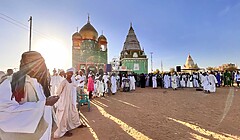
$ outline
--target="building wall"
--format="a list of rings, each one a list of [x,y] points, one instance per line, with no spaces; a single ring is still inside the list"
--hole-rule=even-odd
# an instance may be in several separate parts
[[[81,65],[85,64],[85,70],[87,69],[88,65],[90,65],[94,66],[98,69],[99,66],[101,65],[107,64],[107,50],[105,51],[101,51],[99,47],[98,42],[94,40],[84,40],[80,46],[81,47],[72,47],[72,66],[78,70],[81,69]]]
[[[138,58],[132,59],[128,59],[126,58],[122,60],[122,66],[126,66],[127,68],[127,69],[131,70],[135,73],[141,74],[142,73],[146,74],[147,72],[148,74],[148,61],[147,57],[146,59],[136,59]]]

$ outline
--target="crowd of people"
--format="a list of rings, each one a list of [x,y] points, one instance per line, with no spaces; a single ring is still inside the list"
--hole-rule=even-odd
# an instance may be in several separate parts
[[[137,80],[136,83],[137,86],[142,88],[149,87],[158,88],[156,87],[165,88],[172,88],[175,90],[178,88],[201,88],[207,93],[216,91],[216,87],[225,86],[234,86],[235,82],[238,88],[239,87],[240,79],[240,75],[238,71],[234,72],[231,72],[226,70],[225,72],[212,71],[206,72],[193,72],[192,74],[188,73],[180,72],[179,73],[175,72],[170,73],[166,73],[160,74],[162,73],[152,74],[154,73],[135,75],[135,76]]]
[[[115,95],[118,90],[125,92],[135,91],[136,86],[141,88],[150,87],[154,89],[158,88],[171,88],[176,91],[179,88],[191,88],[202,89],[205,93],[216,92],[216,87],[225,86],[232,86],[236,83],[238,88],[240,81],[240,75],[238,71],[234,72],[225,71],[224,73],[216,72],[196,72],[191,74],[187,73],[178,72],[168,73],[145,74],[127,73],[94,73],[90,70],[86,75],[82,70],[76,71],[73,67],[65,71],[53,69],[53,75],[50,75],[43,58],[40,53],[34,51],[30,51],[22,54],[19,71],[14,73],[12,69],[8,69],[6,74],[0,70],[0,140],[7,140],[11,139],[28,140],[28,139],[35,140],[50,140],[52,131],[52,118],[54,118],[57,128],[53,134],[53,138],[59,138],[63,136],[72,136],[70,130],[78,128],[87,127],[84,123],[80,121],[79,114],[77,107],[77,96],[80,94],[88,94],[90,100],[99,97],[103,97],[107,95]]]

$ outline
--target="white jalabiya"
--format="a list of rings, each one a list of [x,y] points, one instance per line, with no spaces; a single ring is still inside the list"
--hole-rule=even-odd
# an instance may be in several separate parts
[[[11,98],[12,94],[11,89],[11,85],[8,79],[3,82],[0,86],[0,139],[5,140],[11,140],[15,139],[22,140],[50,140],[51,138],[52,121],[51,108],[50,106],[45,106],[46,98],[43,92],[42,86],[38,83],[36,79],[26,76],[26,80],[28,84],[25,85],[25,91],[28,93],[26,98],[33,96],[37,96],[39,100],[30,102],[26,100],[20,104],[13,99],[12,101]],[[27,90],[33,90],[36,92],[27,92]],[[33,94],[35,95],[28,95]]]
[[[168,75],[165,75],[164,78],[164,88],[169,88],[170,86],[170,79]]]
[[[204,78],[204,77],[201,73],[199,75],[199,79],[200,83],[199,83],[201,87],[203,87],[203,83],[202,82]]]
[[[152,77],[152,86],[153,88],[157,88],[157,76],[155,75],[153,76]]]
[[[111,76],[111,90],[114,95],[117,91],[117,81],[115,76]]]
[[[94,90],[92,94],[94,95],[92,96],[99,96],[99,93],[97,91],[97,83],[98,82],[94,81]]]
[[[126,77],[122,77],[121,89],[122,88],[124,88],[124,81],[123,83],[124,79],[128,79]]]
[[[213,74],[209,74],[208,78],[209,80],[209,91],[212,92],[216,92],[216,83],[218,83],[216,78]]]
[[[100,76],[96,75],[95,79],[94,88],[95,96],[101,97],[100,96]]]
[[[209,91],[210,90],[209,87],[209,80],[208,75],[206,75],[202,77],[202,82],[203,90],[205,91]]]
[[[135,83],[136,81],[134,76],[131,76],[129,77],[130,81],[130,90],[135,90]]]
[[[192,80],[193,80],[191,75],[188,75],[187,86],[188,87],[193,87],[193,83]]]
[[[186,75],[182,75],[182,78],[180,82],[182,88],[185,87],[186,87]]]
[[[193,77],[193,87],[199,87],[198,80],[198,75],[194,74]]]
[[[180,76],[178,74],[176,77],[177,87],[180,87]]]
[[[77,87],[78,83],[75,78],[74,75],[71,77],[73,87],[72,90],[72,98],[73,96],[72,100],[75,107],[77,103]]]
[[[104,82],[104,88],[105,88],[104,90],[107,94],[108,90],[108,86],[107,82],[109,81],[109,76],[106,74],[104,74],[102,78],[103,78]]]
[[[61,76],[57,75],[53,75],[51,78],[50,84],[51,88],[51,95],[56,95],[57,90],[59,86],[62,81],[63,80]]]
[[[99,96],[103,96],[104,90],[104,83],[101,81],[99,81],[99,87],[98,92],[99,90]]]
[[[66,80],[62,81],[56,94],[60,96],[60,98],[58,102],[58,106],[56,111],[57,125],[58,128],[57,129],[54,133],[54,138],[59,138],[63,136],[66,132],[75,128],[79,126],[80,124],[79,114],[78,114],[76,106],[74,105],[73,98],[73,92],[72,94],[75,85],[73,84],[75,83],[70,83],[65,79]]]
[[[240,74],[237,74],[236,72],[235,79],[237,82],[240,82]]]
[[[172,87],[173,89],[177,89],[177,76],[175,75],[174,74],[171,78]]]

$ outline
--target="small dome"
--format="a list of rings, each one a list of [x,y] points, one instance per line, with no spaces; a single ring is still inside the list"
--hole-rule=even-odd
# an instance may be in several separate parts
[[[82,38],[80,34],[81,33],[75,32],[72,36],[72,38]]]
[[[83,26],[79,32],[82,37],[82,39],[87,39],[96,40],[98,36],[98,34],[94,27],[90,24],[90,23],[89,21],[87,24]]]
[[[100,35],[102,36],[99,36],[98,41],[107,42],[107,40],[105,36],[104,35]]]

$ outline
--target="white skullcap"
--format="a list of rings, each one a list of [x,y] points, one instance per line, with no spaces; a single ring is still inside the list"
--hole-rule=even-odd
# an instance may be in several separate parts
[[[74,72],[74,68],[69,68],[71,69],[67,69],[67,72]]]

